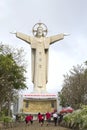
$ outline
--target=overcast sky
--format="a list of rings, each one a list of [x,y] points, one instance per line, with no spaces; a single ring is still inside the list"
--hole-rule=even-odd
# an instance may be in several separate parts
[[[0,42],[2,42],[5,44],[9,44],[12,46],[17,48],[22,47],[26,53],[25,57],[27,61],[28,67],[27,72],[28,70],[27,77],[27,84],[29,88],[26,93],[30,93],[33,89],[33,85],[31,81],[31,50],[29,45],[21,40],[16,38],[15,35],[10,34],[9,32],[13,31],[17,31],[22,32],[26,34],[32,35],[32,27],[37,23],[40,21],[47,25],[48,29],[48,36],[57,35],[55,34],[64,33],[70,33],[71,35],[66,37],[61,41],[55,43],[50,46],[49,51],[50,49],[49,60],[49,76],[48,80],[47,87],[48,92],[57,92],[61,90],[63,81],[63,75],[69,72],[70,69],[78,64],[83,64],[87,59],[87,0],[0,0]]]

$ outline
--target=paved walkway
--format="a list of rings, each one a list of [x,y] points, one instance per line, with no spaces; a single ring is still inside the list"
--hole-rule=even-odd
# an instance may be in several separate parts
[[[23,123],[19,123],[15,124],[15,126],[11,128],[5,128],[1,130],[72,130],[67,128],[66,128],[56,125],[58,126],[54,126],[54,123],[53,122],[51,123],[47,126],[46,125],[46,121],[42,127],[37,121],[34,121],[32,125],[31,124],[27,125],[26,126],[25,122]]]

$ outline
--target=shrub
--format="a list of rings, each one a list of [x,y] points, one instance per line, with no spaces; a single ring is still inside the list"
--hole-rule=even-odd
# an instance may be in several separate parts
[[[82,129],[82,130],[86,128],[87,128],[87,106],[82,106],[81,109],[77,110],[72,113],[68,114],[65,115],[63,119],[63,122],[65,122],[66,126],[73,128],[76,128],[80,130]]]

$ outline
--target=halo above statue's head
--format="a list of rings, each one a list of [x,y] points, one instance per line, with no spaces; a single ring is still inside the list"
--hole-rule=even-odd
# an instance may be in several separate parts
[[[42,30],[43,34],[42,36],[45,37],[46,36],[48,31],[47,26],[43,23],[37,23],[33,26],[32,31],[33,35],[36,36],[37,36],[38,30]]]

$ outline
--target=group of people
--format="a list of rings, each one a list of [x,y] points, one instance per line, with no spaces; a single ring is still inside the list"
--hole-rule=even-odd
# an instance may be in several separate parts
[[[55,111],[54,113],[47,112],[46,114],[41,114],[39,111],[37,118],[37,119],[41,126],[43,126],[45,119],[46,121],[46,125],[48,126],[51,121],[51,117],[53,117],[53,121],[55,126],[56,126],[58,122],[59,124],[62,120],[63,119],[63,115],[59,114]],[[33,117],[30,113],[30,115],[27,115],[25,118],[26,125],[27,123],[29,126],[29,123],[33,124]]]
[[[45,114],[38,113],[37,119],[38,121],[41,125],[41,127],[44,123],[45,118],[46,116],[47,125],[48,125],[51,119],[51,113],[48,112]],[[33,116],[30,114],[31,115],[27,115],[25,118],[26,125],[27,123],[29,126],[29,123],[33,124]]]
[[[44,123],[45,118],[46,116],[47,126],[51,120],[51,113],[47,112],[45,115],[40,113],[38,113],[38,120],[40,124],[41,122],[41,127]]]

